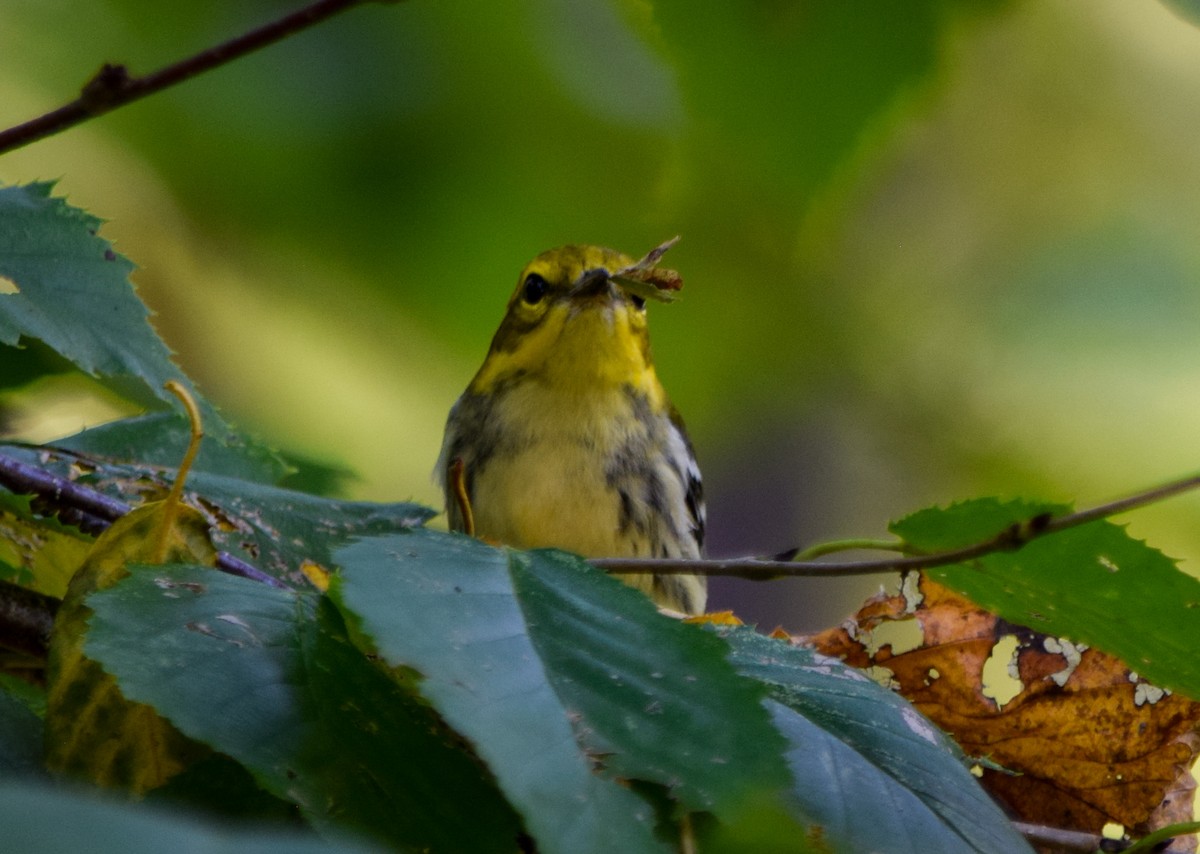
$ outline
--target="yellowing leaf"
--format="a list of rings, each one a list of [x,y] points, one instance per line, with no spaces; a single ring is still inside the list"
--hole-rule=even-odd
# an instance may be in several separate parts
[[[98,538],[87,559],[71,581],[52,632],[47,673],[46,760],[51,771],[85,778],[100,785],[124,788],[137,795],[156,788],[208,753],[208,749],[182,735],[148,705],[126,701],[114,679],[84,654],[90,609],[85,603],[88,593],[110,587],[129,575],[128,564],[147,561],[157,551],[165,513],[164,504],[157,503],[138,508],[116,522]],[[202,514],[190,507],[180,506],[168,534],[166,558],[170,562],[214,564],[216,555]]]
[[[323,593],[327,592],[329,588],[331,575],[330,571],[316,562],[306,560],[301,563],[300,570],[306,579],[318,590]]]
[[[84,560],[93,544],[92,539],[66,527],[58,528],[5,511],[0,511],[0,561],[16,569],[18,574],[8,580],[44,594],[61,598],[65,593],[69,580]]]

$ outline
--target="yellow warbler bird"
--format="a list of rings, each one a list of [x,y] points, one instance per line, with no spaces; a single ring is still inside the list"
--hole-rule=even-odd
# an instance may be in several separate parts
[[[565,246],[540,254],[524,269],[482,367],[450,411],[436,474],[444,487],[450,528],[520,548],[557,547],[591,557],[698,558],[702,553],[705,519],[700,475],[690,441],[655,372],[649,344],[645,300],[620,273],[653,265],[654,253],[641,263],[613,250],[592,246]],[[661,606],[691,614],[703,613],[706,596],[705,578],[691,575],[624,575],[621,579],[647,593]]]

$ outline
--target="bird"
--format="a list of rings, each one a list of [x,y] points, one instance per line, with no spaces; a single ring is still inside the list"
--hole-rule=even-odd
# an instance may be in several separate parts
[[[449,528],[519,549],[553,547],[591,558],[701,558],[706,517],[701,476],[686,428],[658,378],[649,343],[646,296],[656,296],[654,285],[637,287],[637,271],[651,268],[669,242],[639,262],[615,250],[589,245],[566,245],[541,253],[524,268],[481,367],[450,410],[435,475],[444,490]],[[659,607],[691,616],[705,612],[706,578],[689,574],[626,574],[620,579],[650,596]]]

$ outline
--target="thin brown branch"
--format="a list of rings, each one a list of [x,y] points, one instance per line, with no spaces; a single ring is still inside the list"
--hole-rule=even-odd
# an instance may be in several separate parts
[[[1010,526],[989,539],[958,549],[930,554],[851,562],[787,561],[746,558],[727,560],[698,560],[623,558],[593,559],[591,563],[612,573],[697,574],[734,577],[760,581],[792,576],[810,577],[864,575],[926,569],[966,562],[992,553],[1018,549],[1035,539],[1154,503],[1200,487],[1200,474],[1178,480],[1091,508],[1058,516],[1040,515]]]
[[[367,0],[319,0],[263,26],[145,76],[131,76],[124,65],[106,63],[95,76],[84,85],[79,98],[52,111],[22,124],[0,131],[0,155],[69,128],[131,102],[170,87],[302,31]]]
[[[1088,833],[1019,822],[1013,822],[1014,827],[1028,840],[1037,845],[1052,846],[1059,850],[1094,852],[1099,850],[1104,841],[1103,837],[1097,834]]]

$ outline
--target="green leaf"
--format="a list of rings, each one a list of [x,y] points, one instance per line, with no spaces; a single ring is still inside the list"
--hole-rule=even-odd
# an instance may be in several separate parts
[[[201,812],[224,819],[276,821],[302,827],[294,804],[274,796],[261,788],[247,768],[224,754],[211,753],[171,779],[164,785],[147,793],[144,799],[146,803]]]
[[[52,183],[36,183],[25,186],[0,187],[0,285],[0,333],[0,343],[16,346],[23,337],[40,340],[90,376],[114,380],[133,378],[144,385],[139,399],[173,406],[182,413],[180,404],[162,385],[173,378],[191,386],[171,359],[171,353],[148,323],[148,310],[135,293],[128,277],[135,265],[114,251],[110,243],[97,235],[103,221],[51,195]],[[202,407],[206,430],[214,435],[224,435],[228,429],[221,417],[191,389]]]
[[[296,586],[309,586],[299,569],[303,561],[329,564],[334,546],[353,537],[393,532],[422,524],[436,512],[419,504],[340,501],[200,470],[189,475],[184,500],[204,510],[212,523],[211,537],[218,548],[245,560],[272,575]],[[48,448],[35,448],[19,445],[0,445],[0,453],[96,490],[130,505],[163,495],[171,484],[174,472],[150,465],[114,464]]]
[[[1163,4],[1181,18],[1186,21],[1194,25],[1200,25],[1200,0],[1162,0]]]
[[[876,684],[860,672],[808,648],[796,647],[745,629],[721,630],[733,649],[731,660],[740,672],[770,687],[772,719],[792,744],[787,755],[796,782],[792,801],[799,814],[818,828],[835,851],[1016,852],[1031,850],[999,809],[968,772],[959,748],[900,696]]]
[[[94,611],[85,651],[114,675],[127,698],[152,705],[183,732],[242,763],[268,792],[298,804],[306,817],[324,830],[345,824],[400,846],[481,852],[514,850],[519,825],[474,759],[428,709],[358,651],[346,637],[339,616],[326,600],[231,577],[200,566],[134,567],[130,578],[87,599]]]
[[[0,779],[18,776],[39,776],[44,774],[42,751],[43,737],[43,725],[41,720],[30,707],[29,701],[17,695],[18,691],[29,690],[29,686],[18,686],[15,679],[6,676],[0,684]]]
[[[91,552],[73,578],[54,620],[47,659],[46,765],[57,774],[68,775],[101,785],[120,788],[138,796],[160,786],[208,753],[208,749],[185,737],[147,705],[131,702],[120,690],[112,675],[84,654],[90,610],[84,600],[93,590],[110,588],[128,575],[128,564],[161,554],[175,560],[206,563],[216,560],[203,517],[192,508],[176,507],[174,521],[165,503],[159,502],[140,507],[118,520],[98,538]],[[168,535],[160,545],[160,532],[169,525]]]
[[[99,457],[114,462],[178,468],[190,439],[190,426],[186,418],[171,412],[155,412],[94,427],[53,442],[52,446],[92,457]],[[255,482],[277,484],[291,471],[291,467],[274,451],[234,434],[223,437],[206,436],[193,465],[193,471],[202,471],[236,477]]]
[[[422,676],[420,691],[487,762],[543,851],[661,851],[646,803],[612,781],[613,776],[661,785],[688,811],[705,811],[736,821],[740,810],[757,801],[779,799],[789,782],[780,740],[760,704],[761,689],[737,677],[724,658],[725,645],[696,628],[660,617],[646,598],[577,558],[559,552],[499,550],[462,536],[415,530],[408,534],[364,540],[336,552],[341,573],[332,588],[335,599],[357,618],[388,664],[415,668]]]
[[[233,432],[222,437],[205,436],[192,471],[203,471],[261,483],[288,487],[313,494],[326,495],[340,492],[345,481],[354,476],[348,470],[311,459],[278,451]],[[176,468],[182,458],[190,437],[190,426],[186,419],[172,412],[157,412],[107,423],[52,442],[50,446],[115,462]]]
[[[1140,541],[1130,538],[1122,527],[1107,521],[1098,521],[1035,539],[1016,551],[994,553],[969,563],[930,571],[930,576],[1008,621],[1051,635],[1094,646],[1119,658],[1141,676],[1159,685],[1200,699],[1200,663],[1191,640],[1200,635],[1200,580],[1180,571],[1174,561]],[[992,533],[1047,511],[1052,505],[1020,501],[1000,502],[995,499],[978,499],[943,509],[927,509],[894,524],[891,530],[919,549],[930,551],[978,541],[982,520],[994,525]]]
[[[202,496],[202,502],[220,522],[213,532],[213,539],[220,547],[244,558],[270,574],[296,585],[307,584],[297,568],[306,560],[329,566],[335,547],[350,538],[396,532],[420,525],[436,514],[432,509],[413,503],[381,503],[335,500],[209,473],[199,472],[189,478],[185,496]]]
[[[917,511],[889,525],[889,531],[920,551],[927,552],[946,551],[993,539],[1009,528],[1047,514],[1057,515],[1070,511],[1070,506],[1055,503],[1023,501],[1003,501],[993,498],[983,498],[954,503],[947,508],[933,507]]]
[[[9,674],[0,674],[0,690],[23,705],[32,714],[40,720],[44,718],[46,707],[45,693],[43,688]]]
[[[326,841],[285,828],[262,826],[227,826],[198,821],[193,816],[149,808],[62,789],[25,783],[0,785],[0,824],[6,850],[28,854],[57,854],[71,850],[91,854],[160,854],[168,851],[183,854],[363,854],[382,850],[346,840]]]
[[[759,685],[738,676],[725,660],[726,644],[696,627],[661,617],[647,599],[572,554],[539,549],[525,554],[509,553],[514,592],[551,685],[567,707],[584,716],[579,735],[591,753],[604,755],[604,765],[619,777],[661,783],[690,811],[710,811],[722,818],[731,818],[742,801],[786,789],[790,780],[779,757],[785,745],[759,708],[764,693]]]

